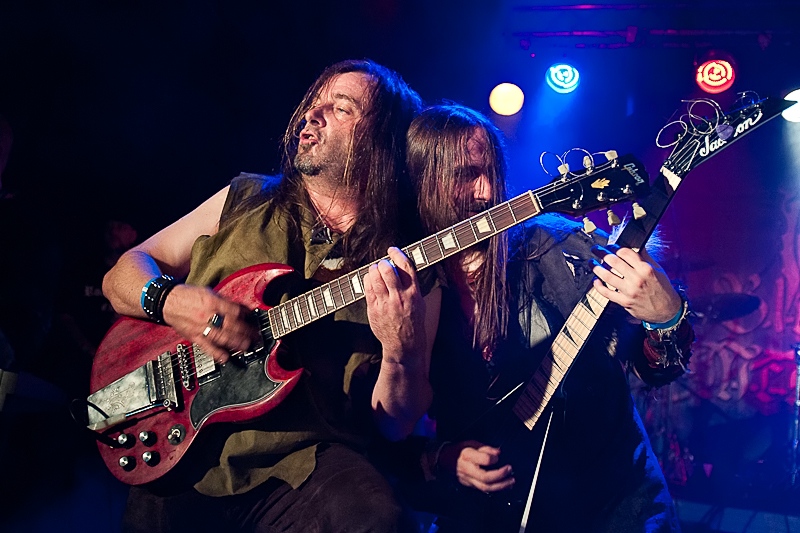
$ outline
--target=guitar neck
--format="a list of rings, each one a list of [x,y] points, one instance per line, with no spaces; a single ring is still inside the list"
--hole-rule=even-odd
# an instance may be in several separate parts
[[[540,196],[553,194],[554,188],[548,186],[536,191],[529,191],[402,249],[412,262],[417,270],[421,270],[456,254],[515,225],[531,218],[542,212]],[[364,278],[375,261],[268,310],[267,314],[272,337],[279,338],[364,298]]]
[[[609,300],[592,287],[584,296],[570,314],[552,344],[542,363],[536,370],[518,398],[512,410],[528,429],[532,429],[544,412],[551,399],[562,383],[572,365],[585,346],[587,341],[608,304]],[[678,176],[671,173],[667,178],[663,170],[650,194],[641,203],[644,215],[627,223],[615,242],[620,246],[640,250],[652,234],[681,180]]]

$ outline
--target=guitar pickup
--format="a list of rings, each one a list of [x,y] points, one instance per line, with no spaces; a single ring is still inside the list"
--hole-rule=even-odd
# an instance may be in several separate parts
[[[115,426],[136,415],[154,409],[163,409],[172,410],[180,407],[173,366],[173,353],[165,352],[158,357],[92,394],[88,398],[88,410],[89,430],[100,431]]]

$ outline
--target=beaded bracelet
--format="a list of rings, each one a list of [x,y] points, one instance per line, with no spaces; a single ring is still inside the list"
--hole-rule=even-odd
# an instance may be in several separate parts
[[[167,295],[172,289],[177,284],[172,276],[163,274],[148,281],[142,289],[142,293],[140,302],[141,306],[148,318],[159,324],[163,324],[163,306]]]

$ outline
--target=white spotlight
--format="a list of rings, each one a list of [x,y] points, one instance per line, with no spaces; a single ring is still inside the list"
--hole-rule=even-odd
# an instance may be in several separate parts
[[[524,100],[524,96],[523,92],[517,85],[510,83],[501,83],[492,90],[489,97],[489,102],[491,109],[499,115],[508,116],[513,115],[521,110]]]
[[[798,103],[783,111],[782,114],[783,118],[791,122],[800,122],[800,103]],[[788,94],[785,98],[785,100],[800,102],[800,89],[796,89]]]

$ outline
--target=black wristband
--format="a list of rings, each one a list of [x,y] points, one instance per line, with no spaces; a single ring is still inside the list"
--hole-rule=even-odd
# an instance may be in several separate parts
[[[164,324],[163,315],[163,306],[167,295],[177,284],[172,276],[162,274],[161,276],[152,279],[143,287],[141,303],[144,311],[148,318],[159,324]]]

